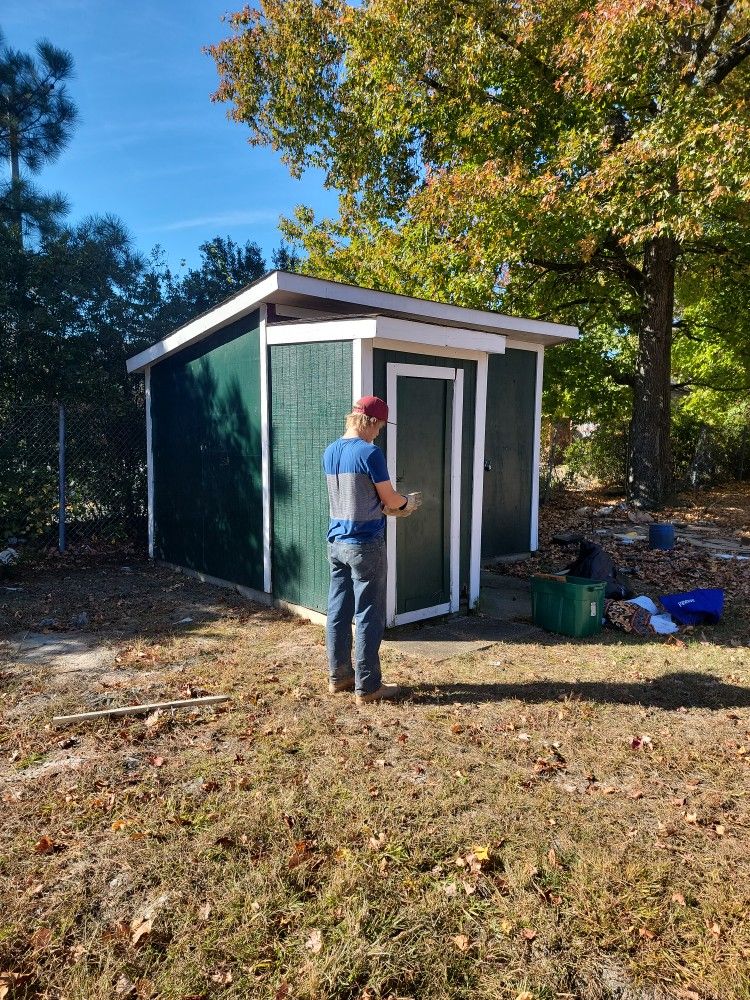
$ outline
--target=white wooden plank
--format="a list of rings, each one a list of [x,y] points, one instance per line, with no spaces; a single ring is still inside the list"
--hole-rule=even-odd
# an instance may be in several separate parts
[[[460,545],[461,523],[461,483],[463,404],[463,387],[464,373],[462,369],[455,369],[452,416],[451,469],[450,556],[450,606],[452,611],[458,611],[460,598]]]
[[[451,612],[451,603],[446,603],[440,605],[411,612],[406,612],[395,616],[394,624],[397,626],[412,623],[441,615],[448,614]]]
[[[480,595],[482,526],[483,516],[483,495],[488,371],[488,356],[484,355],[478,362],[476,392],[474,438],[470,558],[469,599],[469,609],[475,608]]]
[[[271,462],[270,439],[270,395],[267,332],[267,306],[263,303],[260,310],[259,338],[260,360],[260,395],[261,431],[262,506],[263,536],[263,588],[266,593],[272,593],[272,541],[271,534],[272,522],[271,499]]]
[[[532,471],[531,517],[530,532],[530,551],[538,550],[538,527],[541,433],[541,422],[543,383],[544,347],[538,347],[536,351],[537,355],[535,395],[534,428]]]
[[[146,428],[147,478],[147,527],[148,549],[149,558],[154,559],[154,471],[152,425],[151,398],[151,371],[149,367],[145,371],[145,394]]]

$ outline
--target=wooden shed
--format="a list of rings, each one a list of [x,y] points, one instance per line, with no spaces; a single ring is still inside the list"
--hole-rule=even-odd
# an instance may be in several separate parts
[[[128,371],[145,373],[148,469],[149,555],[216,583],[231,584],[254,599],[286,605],[313,618],[325,613],[328,583],[326,548],[328,498],[320,459],[325,446],[343,433],[343,419],[355,399],[373,393],[388,401],[392,423],[376,442],[385,450],[390,475],[398,491],[421,490],[425,501],[417,516],[387,523],[388,577],[387,624],[392,626],[475,606],[479,597],[481,560],[536,549],[542,373],[545,347],[578,338],[573,327],[449,305],[275,270],[128,361]]]

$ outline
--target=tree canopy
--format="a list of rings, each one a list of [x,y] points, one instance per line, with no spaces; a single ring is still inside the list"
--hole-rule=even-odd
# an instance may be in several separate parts
[[[279,149],[293,174],[312,166],[324,169],[327,183],[341,192],[339,218],[319,221],[302,208],[286,230],[308,253],[307,268],[316,273],[460,303],[575,322],[599,340],[598,371],[627,385],[632,398],[631,483],[635,497],[650,506],[659,505],[670,485],[670,412],[673,323],[681,321],[683,287],[686,315],[678,334],[686,333],[689,308],[720,308],[718,296],[699,279],[703,273],[730,272],[741,286],[750,268],[747,233],[750,192],[750,2],[741,0],[476,0],[447,4],[434,0],[366,0],[361,5],[332,0],[262,0],[259,9],[246,8],[230,19],[232,35],[212,49],[221,77],[216,99],[231,103],[231,117],[249,126],[251,142]]]

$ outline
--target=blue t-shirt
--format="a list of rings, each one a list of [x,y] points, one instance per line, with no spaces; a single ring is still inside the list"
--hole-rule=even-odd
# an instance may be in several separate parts
[[[356,544],[372,541],[382,536],[384,532],[385,519],[380,508],[380,502],[374,484],[389,480],[389,475],[383,452],[376,446],[357,437],[338,439],[328,446],[323,455],[323,466],[327,481],[330,509],[329,542],[340,541]]]

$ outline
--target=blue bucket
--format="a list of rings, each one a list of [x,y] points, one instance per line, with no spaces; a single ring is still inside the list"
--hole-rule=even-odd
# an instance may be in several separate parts
[[[672,523],[662,524],[655,524],[653,523],[649,525],[649,549],[670,550],[674,547],[675,538],[674,527]]]

